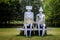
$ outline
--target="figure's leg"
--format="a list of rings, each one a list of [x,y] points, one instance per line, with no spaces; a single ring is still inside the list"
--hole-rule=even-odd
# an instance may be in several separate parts
[[[42,36],[46,35],[45,34],[45,24],[43,24]]]
[[[40,24],[38,24],[38,31],[40,37]]]
[[[33,25],[31,23],[30,28],[30,32],[29,36],[31,36],[32,28]]]

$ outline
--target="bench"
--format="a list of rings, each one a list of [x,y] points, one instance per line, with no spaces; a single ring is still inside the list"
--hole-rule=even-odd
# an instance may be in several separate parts
[[[21,31],[19,30],[24,31],[25,31],[25,28],[17,28],[17,30]],[[38,31],[38,29],[37,28],[33,28],[32,31]],[[43,31],[47,30],[51,30],[51,28],[47,28]],[[27,31],[31,30],[29,29],[28,27]],[[42,30],[44,29],[39,29]],[[44,36],[43,34],[42,36]],[[26,34],[26,36],[27,36],[27,35]]]
[[[21,30],[24,31],[26,29],[22,28],[17,28],[17,30]],[[34,31],[39,30],[37,28],[33,28],[32,31]],[[44,30],[51,30],[51,28],[47,28]],[[26,30],[31,30],[29,28]],[[42,30],[41,28],[40,30]]]

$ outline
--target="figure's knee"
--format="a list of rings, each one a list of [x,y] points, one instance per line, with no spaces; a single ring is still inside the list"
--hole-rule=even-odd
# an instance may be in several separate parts
[[[43,24],[44,27],[46,27],[46,24]]]

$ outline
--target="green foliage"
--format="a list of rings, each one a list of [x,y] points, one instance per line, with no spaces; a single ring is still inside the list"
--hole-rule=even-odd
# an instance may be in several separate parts
[[[1,23],[4,24],[5,23],[6,25],[7,21],[10,21],[11,15],[11,13],[9,5],[3,2],[1,3],[0,4],[0,25]]]
[[[46,14],[46,18],[50,23],[51,21],[52,26],[59,26],[60,20],[60,1],[58,0],[45,0],[44,7],[44,9]]]
[[[51,26],[59,26],[60,25],[60,0],[45,0],[41,3],[41,1],[40,0],[0,0],[0,23],[4,23],[4,22],[7,23],[8,20],[9,22],[13,20],[19,20],[20,21],[20,20],[24,20],[24,13],[26,11],[25,6],[29,5],[29,6],[33,6],[33,10],[32,10],[34,12],[34,20],[36,18],[36,14],[40,12],[38,10],[40,6],[42,5],[44,9],[45,15],[46,15],[46,22],[48,26],[48,24],[50,25],[51,24]],[[2,15],[2,13],[7,15]],[[3,20],[2,22],[1,20]],[[3,12],[1,13],[1,12]],[[48,22],[50,22],[48,23]]]
[[[38,10],[41,3],[41,2],[40,0],[1,0],[0,3],[5,3],[3,4],[3,10],[2,11],[4,12],[4,14],[6,14],[6,15],[8,14],[9,16],[8,16],[8,19],[7,19],[7,17],[5,19],[7,19],[7,20],[4,22],[7,23],[8,20],[9,20],[9,22],[13,20],[24,20],[24,13],[26,11],[26,8],[25,8],[28,4],[29,6],[33,6],[33,10],[32,11],[34,12],[35,15],[34,16],[35,16],[34,18],[36,17],[36,15],[38,13]],[[8,13],[6,11],[4,12],[3,10],[6,10],[7,9],[8,10]],[[7,4],[8,6],[4,5]],[[6,6],[6,7],[4,7],[4,6]],[[4,17],[3,20],[4,20]],[[7,8],[6,8],[7,7]],[[5,8],[6,8],[6,9]],[[6,14],[7,13],[7,14]],[[2,16],[1,16],[2,17]],[[2,23],[2,22],[1,23]]]
[[[10,1],[9,4],[10,2],[11,11],[12,15],[10,16],[12,16],[12,20],[21,20],[19,18],[21,13],[19,1]]]
[[[7,0],[4,1],[0,1],[0,24],[7,24],[7,22],[10,23],[10,21],[12,21],[12,20],[20,20],[20,18],[21,17],[20,14],[21,14],[20,5],[19,1],[11,1],[11,0],[7,1]],[[5,2],[6,1],[6,2]]]

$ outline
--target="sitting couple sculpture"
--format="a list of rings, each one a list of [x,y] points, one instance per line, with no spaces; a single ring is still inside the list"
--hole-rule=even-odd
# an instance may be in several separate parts
[[[34,25],[34,13],[30,10],[32,10],[32,6],[26,6],[26,10],[27,10],[24,14],[24,26],[25,30],[24,31],[24,36],[25,34],[27,38],[28,34],[30,37],[31,35],[33,27],[34,29],[33,23]],[[41,12],[43,12],[42,6],[39,8],[39,12],[36,16],[36,26],[37,24],[36,28],[39,30],[37,31],[40,37],[40,35],[44,36],[45,34],[45,26],[46,28],[45,21],[45,15]],[[30,30],[29,31],[27,30],[29,27]],[[43,30],[40,30],[41,27]],[[36,32],[35,31],[35,33],[36,33]],[[42,33],[42,34],[41,35],[41,33]]]

